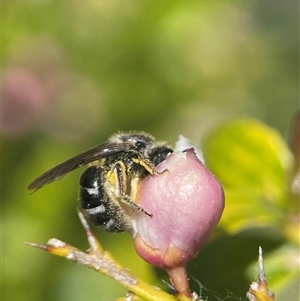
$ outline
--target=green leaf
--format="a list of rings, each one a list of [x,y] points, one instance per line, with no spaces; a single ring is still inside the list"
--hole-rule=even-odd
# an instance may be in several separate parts
[[[253,226],[269,226],[280,222],[285,216],[285,212],[288,207],[288,182],[293,161],[291,153],[286,143],[279,133],[270,127],[254,119],[239,119],[228,121],[216,128],[204,142],[203,148],[207,164],[212,171],[219,179],[224,186],[226,198],[226,206],[224,214],[221,220],[221,224],[229,231],[234,231]]]

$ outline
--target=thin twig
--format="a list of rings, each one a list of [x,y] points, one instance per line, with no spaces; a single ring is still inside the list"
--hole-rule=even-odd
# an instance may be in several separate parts
[[[132,293],[126,297],[117,299],[119,301],[138,301],[142,300],[151,301],[191,301],[193,300],[181,294],[174,296],[171,295],[150,284],[139,279],[126,268],[119,264],[111,254],[103,249],[100,243],[91,231],[89,226],[82,213],[78,210],[78,214],[82,224],[86,232],[90,247],[89,252],[84,252],[64,242],[54,238],[50,239],[46,245],[26,242],[30,245],[48,252],[55,255],[60,256],[83,265],[107,276],[116,281],[126,289]]]

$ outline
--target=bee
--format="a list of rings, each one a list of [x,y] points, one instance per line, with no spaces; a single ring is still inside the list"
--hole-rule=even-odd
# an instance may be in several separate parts
[[[149,174],[154,175],[161,174],[154,169],[160,163],[165,160],[168,155],[174,150],[163,142],[158,142],[150,135],[143,132],[130,132],[126,133],[117,133],[110,137],[107,142],[86,151],[54,167],[41,175],[32,182],[27,188],[35,191],[52,182],[63,177],[72,171],[82,166],[91,164],[83,173],[80,179],[79,199],[82,212],[90,222],[97,226],[103,227],[106,231],[113,232],[120,232],[131,229],[131,222],[130,215],[134,212],[139,212],[150,217],[153,216],[137,204],[134,199],[136,192],[141,181]]]

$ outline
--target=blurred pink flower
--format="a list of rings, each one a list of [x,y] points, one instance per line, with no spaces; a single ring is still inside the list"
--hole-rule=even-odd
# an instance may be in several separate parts
[[[47,90],[37,76],[29,71],[21,69],[12,69],[5,72],[3,76],[2,91],[2,113],[1,130],[3,134],[10,136],[18,136],[23,134],[29,130],[32,126],[41,116],[46,109],[46,107],[48,96]]]

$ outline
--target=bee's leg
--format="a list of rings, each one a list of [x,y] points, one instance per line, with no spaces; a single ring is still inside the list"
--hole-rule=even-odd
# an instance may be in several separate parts
[[[139,211],[151,217],[152,217],[152,214],[151,214],[146,211],[132,200],[132,199],[128,194],[127,170],[125,165],[122,161],[118,161],[113,167],[115,180],[116,182],[116,186],[118,190],[118,194],[117,196],[120,200],[122,202],[131,208],[136,211]]]
[[[131,208],[136,211],[139,211],[143,213],[144,214],[149,215],[147,216],[152,217],[153,215],[145,210],[133,201],[131,197],[128,195],[123,195],[125,196],[121,196],[120,201],[121,201],[125,204],[129,206]]]
[[[155,175],[162,174],[168,170],[166,169],[161,172],[158,172],[153,164],[148,160],[144,158],[132,158],[133,162],[140,165],[146,169],[151,175]]]

